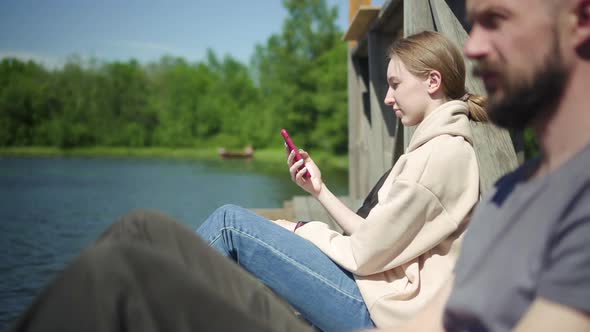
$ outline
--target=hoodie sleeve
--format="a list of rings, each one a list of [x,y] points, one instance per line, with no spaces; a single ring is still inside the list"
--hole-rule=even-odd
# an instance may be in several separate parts
[[[461,138],[445,138],[436,141],[424,158],[415,158],[402,167],[406,170],[403,176],[397,176],[393,181],[388,191],[370,213],[366,220],[352,235],[345,236],[331,230],[322,222],[311,222],[298,229],[297,233],[313,243],[340,266],[359,276],[365,276],[389,270],[399,266],[412,260],[438,245],[458,229],[470,214],[479,197],[479,175],[476,157],[470,145]]]
[[[430,190],[415,182],[400,180],[396,180],[392,185],[391,192],[395,193],[395,199],[390,199],[384,204],[377,205],[360,228],[351,235],[345,236],[331,230],[323,222],[311,222],[298,229],[297,233],[313,243],[343,268],[359,276],[365,276],[388,270],[401,265],[415,258],[438,244],[456,230],[457,226],[451,219],[437,198]]]

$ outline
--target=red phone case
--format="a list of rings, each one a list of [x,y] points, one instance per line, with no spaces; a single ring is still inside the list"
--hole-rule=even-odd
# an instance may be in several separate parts
[[[289,152],[294,151],[295,151],[295,155],[294,157],[295,161],[298,161],[302,159],[302,157],[299,152],[298,149],[293,142],[288,133],[286,129],[282,129],[281,131],[281,135],[282,135],[289,149]],[[305,175],[304,173],[304,178],[309,178],[310,174],[308,170],[307,169]],[[304,168],[303,164],[299,169]]]

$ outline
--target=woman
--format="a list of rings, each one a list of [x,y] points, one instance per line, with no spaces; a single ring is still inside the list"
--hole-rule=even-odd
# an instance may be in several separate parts
[[[349,236],[330,230],[323,222],[293,223],[283,220],[269,221],[245,209],[231,205],[223,206],[211,215],[198,230],[199,234],[214,247],[253,274],[299,311],[304,318],[319,328],[327,331],[395,325],[409,318],[429,301],[451,274],[469,216],[479,197],[479,173],[468,120],[485,121],[486,117],[482,108],[483,98],[465,93],[465,67],[460,51],[446,38],[436,32],[423,32],[396,42],[389,51],[390,60],[387,71],[388,89],[385,102],[405,126],[418,126],[405,153],[373,191],[376,199],[367,198],[366,203],[374,202],[364,216],[354,213],[335,197],[323,182],[320,171],[307,152],[301,151],[304,161],[294,162],[292,152],[287,159],[292,179],[321,203]],[[308,179],[302,177],[307,170],[312,176]]]

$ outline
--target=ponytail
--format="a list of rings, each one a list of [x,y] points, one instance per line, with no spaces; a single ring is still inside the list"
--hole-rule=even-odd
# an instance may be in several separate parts
[[[474,95],[469,93],[465,93],[465,95],[459,99],[467,103],[468,109],[469,118],[477,122],[488,122],[488,117],[487,113],[485,109],[487,101],[487,97],[478,95]]]

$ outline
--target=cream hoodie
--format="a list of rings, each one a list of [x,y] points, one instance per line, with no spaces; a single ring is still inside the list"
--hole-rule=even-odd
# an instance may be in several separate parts
[[[458,255],[464,231],[472,210],[479,198],[479,174],[467,112],[467,104],[461,101],[450,101],[440,106],[424,119],[415,132],[405,154],[399,158],[378,193],[378,203],[371,211],[364,222],[353,234],[346,236],[331,230],[323,222],[310,222],[297,230],[297,234],[312,242],[340,266],[354,274],[356,281],[373,320],[378,327],[394,326],[410,318],[427,303],[450,277]]]

